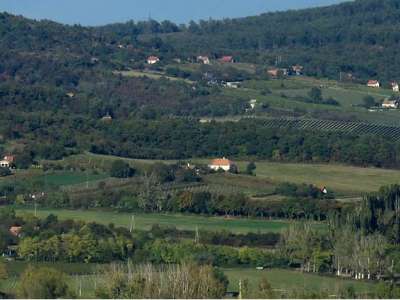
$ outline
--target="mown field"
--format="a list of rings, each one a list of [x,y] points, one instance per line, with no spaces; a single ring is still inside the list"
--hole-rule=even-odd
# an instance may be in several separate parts
[[[89,222],[95,222],[108,225],[112,223],[118,226],[130,228],[132,216],[134,216],[134,228],[140,230],[149,230],[153,225],[158,224],[162,226],[173,226],[179,229],[193,231],[197,228],[201,230],[216,231],[225,230],[237,233],[258,232],[279,232],[286,228],[290,225],[290,221],[272,221],[257,219],[238,218],[208,217],[191,215],[171,214],[154,214],[132,213],[134,214],[113,212],[88,210],[73,210],[51,209],[37,211],[37,217],[45,217],[51,214],[57,215],[60,220],[71,219]],[[19,215],[26,213],[34,213],[34,209],[16,209]]]
[[[329,277],[312,274],[303,273],[295,271],[278,269],[272,269],[260,270],[245,268],[234,268],[230,269],[223,269],[229,280],[229,291],[239,291],[239,280],[243,280],[248,279],[250,290],[256,290],[260,281],[263,277],[267,278],[273,289],[278,293],[286,293],[288,290],[295,289],[299,291],[303,290],[316,292],[319,291],[327,291],[332,297],[336,296],[338,291],[349,286],[353,286],[355,290],[359,293],[367,294],[375,289],[375,284],[370,282],[349,280],[333,277]]]

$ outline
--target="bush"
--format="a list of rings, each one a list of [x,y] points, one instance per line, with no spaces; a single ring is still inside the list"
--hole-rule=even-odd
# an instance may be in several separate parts
[[[133,176],[135,172],[133,168],[130,167],[130,165],[122,160],[117,160],[113,162],[111,167],[110,174],[111,177],[120,178],[128,178]]]

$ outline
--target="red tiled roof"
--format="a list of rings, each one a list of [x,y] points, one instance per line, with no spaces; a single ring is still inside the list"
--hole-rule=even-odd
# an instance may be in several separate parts
[[[21,234],[22,228],[23,227],[17,226],[12,226],[9,230],[12,235],[15,236],[19,236],[20,232]]]
[[[370,80],[369,79],[368,84],[376,84],[380,82],[376,80],[375,80]]]
[[[233,59],[233,57],[231,56],[224,56],[220,59],[224,62],[231,62]]]
[[[15,157],[11,155],[7,155],[9,156],[4,156],[4,160],[10,163],[14,162]]]
[[[212,160],[211,165],[218,166],[228,166],[232,165],[232,162],[229,160],[224,158],[222,159],[216,159]]]

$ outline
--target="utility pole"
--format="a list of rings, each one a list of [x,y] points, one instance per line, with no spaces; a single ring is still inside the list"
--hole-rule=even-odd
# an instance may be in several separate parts
[[[133,231],[135,226],[134,221],[135,223],[134,216],[133,214],[131,217],[130,229],[130,233],[132,233],[132,231]]]
[[[195,235],[195,242],[196,244],[199,243],[200,239],[198,226],[196,226]]]

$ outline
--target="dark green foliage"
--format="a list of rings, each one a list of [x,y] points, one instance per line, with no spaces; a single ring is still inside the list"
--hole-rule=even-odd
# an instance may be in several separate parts
[[[363,106],[367,108],[369,108],[375,106],[376,104],[375,98],[369,95],[363,98]]]
[[[110,174],[112,177],[121,178],[128,178],[134,175],[134,169],[131,168],[130,165],[122,160],[117,160],[113,162],[111,167]]]
[[[11,175],[11,172],[9,168],[6,168],[0,167],[0,177],[8,176]]]
[[[246,173],[249,175],[254,175],[254,172],[256,169],[257,168],[255,162],[250,162],[246,167]]]
[[[322,102],[323,98],[322,97],[322,93],[321,89],[314,87],[310,90],[309,95],[309,96],[314,103],[318,103]]]

